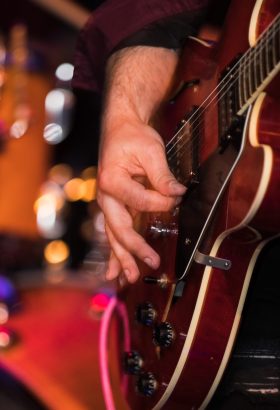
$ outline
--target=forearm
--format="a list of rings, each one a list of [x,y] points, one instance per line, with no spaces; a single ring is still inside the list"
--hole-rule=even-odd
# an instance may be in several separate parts
[[[153,115],[158,110],[160,104],[168,94],[171,88],[174,75],[178,61],[178,53],[173,50],[157,47],[138,46],[136,47],[128,47],[117,52],[110,57],[107,67],[104,101],[103,126],[106,130],[116,126],[122,121],[129,119],[143,122],[147,124]]]

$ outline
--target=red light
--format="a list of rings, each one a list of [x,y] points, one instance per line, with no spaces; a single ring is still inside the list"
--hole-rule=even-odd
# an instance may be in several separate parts
[[[90,303],[91,308],[94,313],[103,313],[108,305],[110,298],[110,296],[104,293],[99,293],[92,296]]]

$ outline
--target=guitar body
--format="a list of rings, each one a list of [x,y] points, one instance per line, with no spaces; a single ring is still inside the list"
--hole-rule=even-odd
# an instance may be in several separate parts
[[[266,243],[280,232],[280,124],[278,116],[280,106],[279,77],[279,73],[240,116],[242,120],[233,131],[229,143],[220,143],[222,125],[221,114],[227,115],[223,103],[224,93],[212,94],[223,74],[238,55],[243,54],[255,44],[248,44],[248,32],[254,42],[280,11],[279,0],[249,0],[245,3],[240,0],[233,0],[229,11],[221,41],[213,47],[192,39],[186,48],[178,75],[179,85],[183,83],[188,85],[165,109],[160,130],[167,143],[184,117],[192,130],[185,133],[197,136],[195,143],[189,146],[200,160],[197,175],[192,176],[187,193],[178,210],[172,214],[147,215],[142,226],[143,233],[149,242],[161,256],[161,267],[156,271],[151,271],[148,267],[141,265],[142,278],[136,284],[122,287],[118,296],[125,304],[129,322],[130,352],[124,355],[124,370],[128,374],[125,394],[131,410],[158,409],[175,410],[205,408],[211,399],[219,383],[229,359],[236,337],[246,296],[255,264],[259,254]],[[189,162],[188,140],[182,144],[180,132],[176,137],[177,145],[186,145],[182,157],[176,159],[179,169]],[[194,126],[191,122],[193,107],[198,107],[205,99],[210,102],[198,112],[200,120]],[[197,145],[198,136],[201,143]]]

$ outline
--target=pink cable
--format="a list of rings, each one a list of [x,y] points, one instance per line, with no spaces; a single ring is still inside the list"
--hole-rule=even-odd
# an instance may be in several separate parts
[[[122,320],[123,327],[124,333],[124,347],[125,351],[129,351],[130,349],[129,324],[128,321],[127,313],[124,305],[114,296],[110,298],[110,300],[102,316],[100,327],[99,346],[99,362],[101,378],[102,389],[106,407],[107,410],[116,410],[115,404],[111,387],[110,377],[109,373],[108,354],[108,332],[109,326],[115,310],[116,308],[118,313]],[[122,385],[123,391],[127,386],[127,379],[125,376],[122,381]]]

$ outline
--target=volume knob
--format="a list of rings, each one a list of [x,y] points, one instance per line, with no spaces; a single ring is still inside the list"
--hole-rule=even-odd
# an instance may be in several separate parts
[[[134,351],[129,351],[131,352],[125,352],[123,356],[123,364],[124,372],[128,374],[138,374],[140,371],[143,365],[143,360],[141,356],[138,352]]]
[[[169,347],[172,343],[175,337],[175,334],[173,329],[170,323],[166,322],[161,322],[154,327],[153,334],[153,339],[155,344],[162,347]]]
[[[136,387],[138,392],[143,395],[149,397],[153,395],[157,388],[158,384],[154,376],[151,372],[145,372],[147,373],[142,373],[138,378]]]
[[[144,325],[148,326],[152,326],[156,319],[157,315],[156,311],[151,303],[146,302],[137,306],[136,313],[136,318],[138,322]]]

